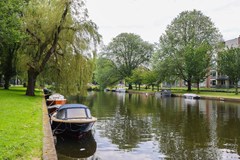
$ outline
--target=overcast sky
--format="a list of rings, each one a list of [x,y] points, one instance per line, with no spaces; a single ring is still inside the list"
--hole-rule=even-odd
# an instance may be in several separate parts
[[[125,32],[130,33],[134,33],[141,36],[142,39],[151,43],[158,42],[159,38],[174,18],[175,18],[183,11],[196,9],[201,11],[206,16],[210,17],[212,21],[222,34],[224,39],[227,40],[237,38],[240,34],[240,0],[86,0],[86,6],[88,10],[90,18],[97,24],[99,28],[99,32],[103,37],[103,41],[105,45],[107,44],[115,37],[119,34]]]

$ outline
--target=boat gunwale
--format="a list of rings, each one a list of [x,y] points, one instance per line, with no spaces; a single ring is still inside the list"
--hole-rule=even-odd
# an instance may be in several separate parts
[[[56,112],[51,116],[51,120],[55,122],[71,123],[78,123],[82,124],[87,123],[92,123],[97,121],[97,118],[92,116],[91,118],[81,118],[75,119],[77,118],[69,119],[60,119],[56,118],[56,116],[57,112]]]

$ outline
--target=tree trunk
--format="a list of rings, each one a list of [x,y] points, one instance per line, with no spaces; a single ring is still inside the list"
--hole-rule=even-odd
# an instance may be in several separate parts
[[[4,84],[4,89],[8,90],[10,85],[10,82],[9,84],[11,77],[12,76],[9,76],[5,75],[4,78],[5,83]]]
[[[139,82],[138,86],[138,90],[140,90],[140,86],[141,86]]]
[[[201,92],[200,91],[199,86],[199,82],[197,82],[197,93]]]
[[[157,91],[159,91],[160,90],[159,83],[157,85]]]
[[[128,89],[131,90],[132,88],[132,84],[130,82],[129,85]]]
[[[191,85],[192,85],[190,80],[188,81],[187,82],[188,87],[187,91],[191,91]]]
[[[13,44],[15,45],[10,46],[12,45],[7,46],[9,45],[5,46],[9,48],[6,48],[5,53],[6,54],[7,54],[5,58],[5,61],[2,63],[5,63],[3,67],[3,72],[5,84],[4,85],[4,89],[9,89],[10,83],[11,78],[16,74],[15,59],[16,59],[16,52],[18,48],[17,44]]]
[[[152,91],[154,91],[154,84],[152,84]]]
[[[238,82],[239,81],[235,82],[235,94],[238,95]]]
[[[31,67],[30,67],[28,71],[28,81],[26,93],[27,96],[35,96],[35,93],[34,92],[36,83],[37,77],[39,74],[39,72],[35,71],[35,69]]]

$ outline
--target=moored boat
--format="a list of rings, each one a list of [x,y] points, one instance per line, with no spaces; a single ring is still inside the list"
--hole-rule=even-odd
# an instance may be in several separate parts
[[[49,97],[46,101],[46,102],[48,106],[55,105],[61,105],[66,104],[66,100],[63,95],[62,95],[58,93],[55,93],[50,96]]]
[[[82,104],[66,104],[59,107],[59,108],[56,112],[52,114],[51,119],[51,124],[53,132],[53,134],[72,133],[72,134],[76,133],[80,133],[87,132],[91,130],[94,124],[97,120],[98,119],[92,116],[91,117],[91,113],[88,107]]]
[[[126,89],[124,88],[117,88],[116,91],[117,92],[125,93],[126,91]]]
[[[184,94],[183,93],[183,97],[187,99],[200,99],[200,96],[196,94],[188,93]]]
[[[156,92],[155,95],[157,97],[171,97],[172,93],[171,94],[171,90],[167,90],[165,89],[160,92]]]

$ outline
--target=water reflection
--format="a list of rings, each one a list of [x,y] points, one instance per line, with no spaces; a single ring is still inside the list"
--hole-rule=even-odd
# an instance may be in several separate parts
[[[65,160],[77,158],[79,159],[81,158],[82,160],[91,159],[91,160],[95,159],[94,156],[93,156],[96,151],[97,146],[94,138],[91,131],[84,133],[79,137],[74,137],[63,135],[58,135],[57,137],[57,141],[56,146],[55,146],[57,151],[58,159]]]
[[[74,103],[82,103],[88,106],[91,110],[92,114],[99,119],[95,124],[94,129],[94,137],[97,142],[97,150],[94,156],[103,159],[156,159],[238,159],[240,148],[240,108],[239,104],[226,102],[203,100],[186,100],[182,98],[157,98],[153,96],[149,96],[138,94],[130,94],[105,92],[92,92],[86,99],[76,98],[72,99]]]

